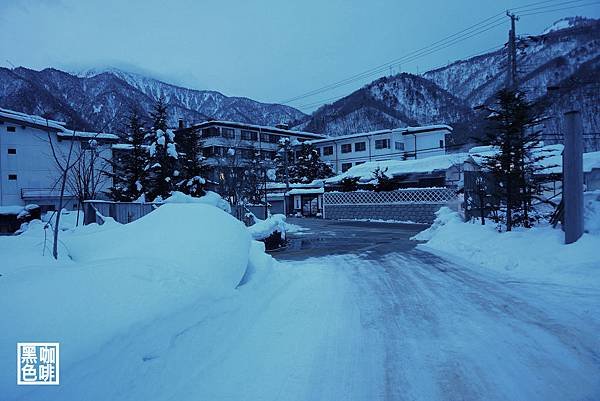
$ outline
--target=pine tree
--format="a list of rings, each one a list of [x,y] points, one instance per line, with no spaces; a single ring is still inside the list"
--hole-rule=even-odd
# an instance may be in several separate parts
[[[205,189],[207,169],[204,163],[204,157],[202,151],[200,136],[193,130],[185,130],[178,133],[177,142],[177,148],[179,152],[179,165],[180,169],[179,180],[177,184],[178,191],[197,197],[205,195]]]
[[[245,202],[251,204],[262,204],[263,192],[261,191],[261,187],[264,182],[265,170],[261,158],[261,153],[255,149],[252,152],[252,156],[244,170],[242,189],[242,196]]]
[[[514,225],[531,226],[532,199],[540,194],[543,189],[543,185],[535,180],[535,175],[542,167],[540,162],[548,156],[541,151],[541,131],[537,130],[536,126],[539,122],[535,106],[527,100],[524,92],[517,90],[501,90],[496,96],[494,108],[485,108],[492,113],[487,118],[490,123],[482,143],[492,146],[495,151],[492,155],[482,155],[483,161],[483,168],[493,176],[495,183],[493,193],[499,201],[501,210],[505,216],[506,231],[511,231]]]
[[[373,176],[377,181],[375,189],[377,191],[390,191],[398,189],[398,185],[393,179],[386,174],[388,170],[387,166],[383,171],[379,166],[373,172]]]
[[[173,131],[167,128],[167,109],[162,97],[156,105],[154,111],[150,114],[154,121],[152,132],[145,137],[150,144],[149,149],[150,160],[146,167],[149,175],[147,193],[150,199],[163,198],[168,197],[175,186],[179,172],[176,168],[178,157],[175,140],[175,135]]]
[[[149,161],[148,153],[144,138],[144,131],[137,111],[133,110],[130,117],[128,128],[129,133],[126,137],[126,142],[128,148],[121,152],[112,163],[113,167],[113,187],[109,190],[109,194],[113,200],[120,201],[136,201],[144,192],[144,186],[146,182],[147,174],[145,168]]]
[[[330,166],[321,160],[318,152],[312,144],[305,142],[301,144],[301,145],[293,171],[293,175],[290,179],[291,182],[310,183],[317,179],[322,179],[330,177],[334,175]]]
[[[286,137],[279,140],[278,145],[278,149],[276,153],[276,157],[274,159],[276,180],[280,182],[286,182],[286,179],[291,180],[290,176],[293,171],[293,147],[289,138]]]

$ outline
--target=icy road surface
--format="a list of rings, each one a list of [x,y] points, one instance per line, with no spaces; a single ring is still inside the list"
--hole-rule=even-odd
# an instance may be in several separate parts
[[[535,282],[517,282],[448,262],[418,250],[406,239],[420,227],[362,223],[335,224],[322,228],[312,247],[309,233],[303,247],[277,255],[283,264],[267,277],[258,277],[239,289],[236,299],[224,299],[209,309],[200,304],[174,312],[169,318],[140,326],[100,348],[96,356],[61,374],[61,387],[41,390],[45,399],[128,400],[378,400],[600,400],[600,297],[591,289],[566,287]],[[338,255],[322,256],[338,249]]]

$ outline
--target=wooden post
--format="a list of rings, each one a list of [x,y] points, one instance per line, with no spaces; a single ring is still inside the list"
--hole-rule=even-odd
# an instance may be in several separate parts
[[[566,131],[564,141],[563,164],[563,185],[564,219],[565,243],[569,244],[577,241],[583,235],[583,209],[584,205],[583,198],[583,162],[582,121],[580,111],[571,111],[564,114],[566,122]]]

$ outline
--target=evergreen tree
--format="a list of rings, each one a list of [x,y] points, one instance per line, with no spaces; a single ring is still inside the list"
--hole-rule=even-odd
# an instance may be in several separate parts
[[[330,166],[321,160],[317,149],[310,143],[305,142],[301,144],[292,174],[294,175],[290,178],[290,182],[309,183],[317,179],[322,179],[330,177],[334,175]]]
[[[291,179],[290,175],[293,169],[293,147],[289,138],[286,137],[279,140],[278,144],[278,148],[275,159],[274,158],[276,180],[280,182],[285,182]]]
[[[399,185],[392,179],[394,178],[389,177],[386,173],[388,170],[387,166],[383,171],[379,166],[373,172],[373,176],[377,181],[375,189],[377,191],[390,191],[398,189]]]
[[[149,149],[150,160],[146,167],[148,174],[148,183],[146,191],[150,199],[163,198],[168,197],[175,186],[179,172],[176,168],[178,157],[175,140],[175,135],[173,131],[167,128],[167,109],[162,97],[156,105],[154,111],[150,113],[153,120],[153,131],[145,137],[150,144]]]
[[[113,169],[113,187],[109,189],[109,194],[113,200],[120,201],[136,201],[144,192],[144,186],[146,182],[147,174],[145,168],[148,163],[148,152],[144,143],[144,131],[137,111],[133,110],[130,117],[126,139],[127,149],[117,153],[118,156],[112,161]]]
[[[358,190],[358,184],[360,177],[345,177],[340,181],[341,189],[342,192],[352,192]]]
[[[178,132],[177,143],[177,148],[179,152],[179,180],[177,184],[178,191],[197,197],[205,195],[205,186],[206,182],[205,178],[207,171],[204,161],[204,157],[202,151],[200,136],[193,130],[186,130]]]
[[[263,192],[261,189],[264,183],[265,177],[265,170],[261,159],[261,155],[258,150],[254,149],[252,153],[252,156],[244,170],[242,189],[242,196],[245,202],[252,204],[262,204]]]
[[[490,155],[483,155],[483,168],[491,173],[496,184],[493,191],[500,204],[500,208],[505,217],[506,230],[511,231],[513,226],[518,225],[529,227],[531,223],[531,215],[532,199],[540,194],[543,189],[543,185],[534,179],[534,174],[542,168],[540,161],[548,156],[540,151],[541,145],[541,132],[535,128],[539,121],[534,105],[528,102],[524,93],[517,90],[501,90],[496,96],[494,108],[485,108],[492,113],[487,118],[490,124],[483,140],[484,144],[492,146],[495,151]]]

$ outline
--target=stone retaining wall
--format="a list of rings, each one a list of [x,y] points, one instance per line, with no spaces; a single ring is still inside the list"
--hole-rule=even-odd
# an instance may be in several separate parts
[[[410,221],[431,224],[435,218],[435,212],[447,204],[444,203],[435,204],[415,203],[408,203],[406,204],[375,204],[371,205],[357,204],[334,205],[328,204],[324,204],[324,218],[329,219],[364,219],[387,220]]]

